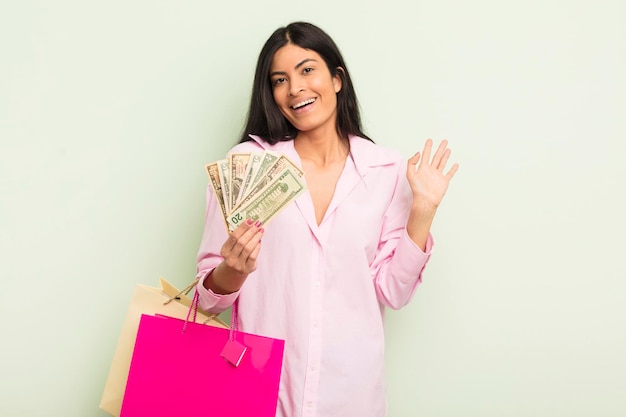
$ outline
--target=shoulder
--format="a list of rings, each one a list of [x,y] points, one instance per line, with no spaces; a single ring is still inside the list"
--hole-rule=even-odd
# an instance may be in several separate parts
[[[405,164],[405,159],[398,151],[372,142],[372,141],[356,136],[350,136],[350,151],[358,168],[364,170],[368,168],[383,166],[401,166]]]
[[[248,136],[252,139],[245,142],[242,142],[234,146],[228,153],[247,152],[261,152],[267,150],[278,152],[284,152],[289,149],[293,147],[292,141],[287,141],[279,142],[273,145],[267,142],[261,137],[251,134]]]
[[[229,154],[233,153],[252,152],[262,151],[265,149],[262,144],[253,139],[248,141],[239,143],[234,146],[229,150]]]

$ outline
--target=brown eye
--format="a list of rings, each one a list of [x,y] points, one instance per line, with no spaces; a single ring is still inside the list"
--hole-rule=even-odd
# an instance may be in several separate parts
[[[284,83],[287,80],[284,78],[277,78],[272,81],[272,85],[276,86]]]

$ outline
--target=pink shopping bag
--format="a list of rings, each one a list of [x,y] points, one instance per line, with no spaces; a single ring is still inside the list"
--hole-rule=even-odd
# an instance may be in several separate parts
[[[142,315],[139,326],[120,417],[186,417],[190,416],[251,417],[275,417],[279,383],[283,357],[284,341],[242,332],[214,327],[160,315]],[[234,311],[232,324],[236,327],[236,315]]]

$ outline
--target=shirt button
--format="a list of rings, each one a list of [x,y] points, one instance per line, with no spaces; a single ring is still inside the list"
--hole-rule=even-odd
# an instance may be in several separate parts
[[[320,287],[321,284],[320,281],[315,281],[314,284],[315,287]]]
[[[307,401],[307,407],[311,408],[312,406],[313,408],[313,402],[309,401],[308,403]]]

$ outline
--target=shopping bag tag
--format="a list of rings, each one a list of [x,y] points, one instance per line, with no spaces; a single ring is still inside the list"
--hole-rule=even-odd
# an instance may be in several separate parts
[[[228,340],[225,345],[221,352],[221,356],[229,362],[236,367],[238,367],[247,349],[247,347],[237,341],[233,339],[234,340]]]

